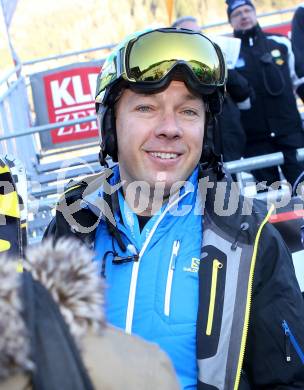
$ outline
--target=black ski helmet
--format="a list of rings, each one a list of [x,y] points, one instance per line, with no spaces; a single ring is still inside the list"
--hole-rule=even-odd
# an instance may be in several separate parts
[[[98,125],[101,144],[100,158],[101,164],[105,164],[106,156],[110,156],[114,162],[118,162],[116,128],[114,108],[115,103],[125,88],[129,88],[143,93],[160,91],[168,86],[171,80],[176,79],[184,81],[188,88],[201,95],[207,106],[206,130],[210,120],[220,113],[224,97],[227,74],[227,67],[222,53],[219,47],[203,34],[191,30],[170,28],[160,28],[153,30],[148,30],[130,35],[120,44],[114,50],[105,61],[98,77],[95,103],[96,107]],[[210,135],[206,134],[204,143],[206,147],[215,152],[214,141],[215,135],[213,130]]]

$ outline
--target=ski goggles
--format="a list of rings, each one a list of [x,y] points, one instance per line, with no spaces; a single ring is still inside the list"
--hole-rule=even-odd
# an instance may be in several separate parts
[[[171,28],[165,28],[163,29],[153,30],[142,34],[130,40],[125,47],[120,48],[119,52],[114,61],[107,64],[101,73],[107,72],[101,76],[99,88],[99,93],[96,99],[96,103],[101,102],[103,94],[102,93],[109,84],[115,80],[122,79],[126,81],[132,86],[147,90],[154,88],[160,88],[168,82],[169,75],[178,67],[186,71],[189,81],[190,87],[205,93],[212,93],[216,88],[224,86],[227,74],[226,65],[220,48],[208,38],[200,33],[189,30],[179,30]]]

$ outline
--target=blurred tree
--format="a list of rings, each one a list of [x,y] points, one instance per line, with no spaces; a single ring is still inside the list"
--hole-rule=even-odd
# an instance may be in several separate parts
[[[57,2],[50,0],[22,0],[18,4],[11,26],[11,32],[12,40],[17,52],[23,61],[49,55],[63,53],[67,51],[79,50],[120,41],[126,35],[136,30],[140,30],[149,27],[168,26],[168,14],[166,6],[166,0],[121,0],[117,1],[109,0],[61,0]],[[202,25],[219,22],[227,20],[225,0],[174,0],[174,6],[172,20],[185,15],[194,15]],[[302,0],[255,0],[258,13],[273,11],[290,7],[296,7]],[[280,23],[281,19],[266,20],[270,23]],[[226,30],[231,30],[227,25]],[[5,58],[0,58],[1,63]]]

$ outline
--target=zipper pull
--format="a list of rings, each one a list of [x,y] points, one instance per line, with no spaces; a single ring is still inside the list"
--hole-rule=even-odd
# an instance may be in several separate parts
[[[180,241],[174,241],[172,250],[171,267],[172,270],[175,270],[176,265],[176,261],[180,246]]]
[[[244,231],[248,230],[249,226],[249,224],[247,222],[243,222],[240,226],[239,230],[238,230],[234,241],[231,246],[231,250],[235,251],[236,250],[238,245],[238,241],[240,234]]]
[[[213,264],[213,271],[217,270],[215,269],[219,269],[223,268],[223,264],[217,259],[214,259]]]
[[[172,288],[173,276],[175,269],[176,265],[176,261],[180,246],[180,241],[176,240],[173,244],[172,249],[171,256],[169,264],[168,274],[167,278],[165,294],[164,310],[164,314],[168,317],[170,316],[171,293]]]
[[[222,263],[217,259],[213,259],[212,269],[211,288],[210,293],[210,297],[208,315],[207,319],[206,336],[210,336],[212,332],[214,313],[216,299],[217,285],[218,271],[223,268],[223,263]]]
[[[251,36],[249,39],[249,46],[251,46],[252,48],[253,44],[253,39]]]
[[[285,320],[282,322],[282,326],[284,330],[285,338],[285,354],[286,362],[291,362],[291,354],[290,343],[291,345],[290,336],[290,331],[287,323]]]

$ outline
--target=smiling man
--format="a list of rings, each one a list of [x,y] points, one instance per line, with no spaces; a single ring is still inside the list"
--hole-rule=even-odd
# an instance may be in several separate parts
[[[124,181],[125,188],[135,181],[144,181],[148,184],[146,193],[143,189],[141,195],[141,200],[149,205],[142,213],[147,214],[152,207],[152,202],[156,200],[157,192],[151,197],[151,190],[160,179],[164,185],[164,196],[168,197],[173,184],[189,177],[195,168],[202,152],[197,146],[203,144],[205,117],[205,106],[201,97],[189,91],[184,82],[173,80],[164,91],[151,94],[139,94],[129,89],[123,93],[116,106],[117,140],[119,154],[120,174]]]
[[[266,221],[270,214],[254,207],[236,193],[225,192],[229,184],[216,157],[216,128],[207,126],[220,111],[225,87],[226,66],[220,49],[205,36],[195,31],[164,28],[137,34],[126,40],[108,57],[98,79],[96,102],[101,139],[100,161],[104,166],[108,155],[118,164],[69,188],[58,204],[55,218],[46,232],[55,238],[72,235],[94,247],[101,274],[106,279],[106,317],[111,324],[158,344],[171,358],[182,389],[221,390],[250,389],[296,389],[304,386],[303,347],[304,303],[296,279],[290,255],[280,236]],[[218,206],[225,200],[234,202],[236,207],[233,213]]]

